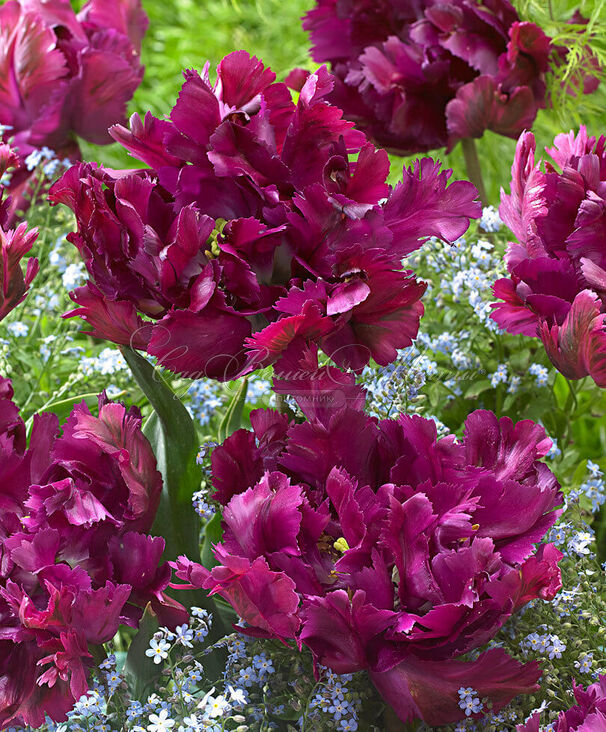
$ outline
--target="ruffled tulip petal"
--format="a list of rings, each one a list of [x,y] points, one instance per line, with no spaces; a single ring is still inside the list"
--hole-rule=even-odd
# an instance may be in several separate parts
[[[94,285],[88,284],[78,288],[70,294],[71,298],[79,307],[66,313],[65,317],[79,316],[89,324],[94,329],[85,333],[98,338],[107,339],[115,343],[137,349],[145,349],[149,340],[151,327],[145,324],[139,316],[132,304],[126,301],[108,301]]]
[[[171,125],[167,121],[156,118],[148,111],[143,120],[136,113],[131,116],[129,122],[129,128],[116,124],[109,128],[109,133],[114,140],[119,143],[134,157],[155,168],[178,165],[180,159],[167,152],[164,145],[164,135],[171,130]]]
[[[127,104],[140,84],[143,76],[143,68],[134,69],[128,59],[128,50],[131,45],[117,44],[109,33],[106,40],[96,36],[94,41],[100,47],[87,49],[80,56],[81,67],[79,75],[69,83],[69,94],[74,101],[68,113],[73,130],[81,137],[95,144],[107,144],[112,141],[108,130],[112,125],[125,119]],[[108,68],[112,68],[112,73],[108,76]]]
[[[407,155],[445,146],[452,148],[461,138],[480,137],[487,128],[507,136],[516,136],[526,127],[531,127],[539,108],[545,105],[546,87],[545,78],[550,69],[550,58],[556,48],[537,24],[522,22],[512,4],[499,0],[486,4],[448,1],[439,3],[425,1],[405,4],[392,2],[370,4],[365,0],[355,0],[346,6],[334,0],[316,0],[315,5],[303,18],[303,27],[310,33],[313,59],[318,63],[329,62],[336,81],[330,99],[344,109],[346,118],[353,121],[376,143],[399,155]],[[300,73],[294,80],[300,83]]]
[[[511,94],[505,94],[499,87],[495,79],[487,76],[480,76],[471,82],[459,88],[455,98],[447,104],[446,111],[448,130],[452,140],[481,137],[487,128],[501,135],[515,138],[526,128],[531,127],[537,113],[536,101],[532,90],[526,86],[519,87]]]
[[[99,417],[92,416],[85,404],[75,407],[72,413],[69,429],[64,432],[64,440],[85,440],[99,447],[105,454],[116,457],[121,464],[120,471],[128,491],[128,495],[126,516],[131,523],[131,528],[148,529],[151,525],[159,503],[162,486],[162,478],[156,467],[156,460],[150,445],[141,431],[142,418],[140,412],[134,407],[127,411],[122,404],[110,402],[102,396],[99,401]]]
[[[266,561],[262,558],[258,558],[251,562],[245,558],[228,555],[220,546],[215,551],[217,559],[223,563],[211,571],[204,580],[202,588],[210,590],[210,594],[218,593],[227,600],[247,623],[266,637],[289,639],[294,637],[300,626],[298,614],[299,599],[293,581],[283,573],[271,571]]]
[[[455,661],[425,662],[410,658],[386,672],[380,673],[370,671],[370,677],[386,702],[391,706],[402,721],[406,722],[420,717],[427,723],[434,726],[447,724],[461,719],[462,713],[459,704],[458,688],[468,686],[473,687],[479,697],[489,699],[495,714],[519,694],[535,692],[539,688],[537,682],[541,673],[537,663],[522,664],[509,657],[502,649],[494,649],[479,656],[475,661],[467,662]]]
[[[78,21],[102,28],[112,28],[128,38],[136,51],[140,51],[141,43],[150,22],[141,5],[140,0],[89,0],[78,15]]]
[[[222,512],[223,521],[230,530],[232,538],[225,543],[226,550],[252,560],[258,556],[277,552],[293,555],[301,554],[296,540],[302,519],[299,508],[304,499],[300,487],[292,484],[281,472],[267,472],[256,485],[245,492],[234,495]]]
[[[599,386],[606,387],[606,348],[604,332],[606,325],[606,316],[600,313],[599,298],[592,292],[586,289],[577,295],[563,324],[550,326],[546,323],[542,324],[539,332],[549,358],[557,369],[568,378],[578,379],[590,374]]]
[[[274,368],[273,391],[279,394],[291,395],[307,418],[328,425],[332,416],[347,404],[354,409],[362,408],[366,399],[366,391],[355,383],[355,375],[330,366],[318,367],[318,348],[300,342],[291,346]]]
[[[166,315],[164,319],[154,326],[148,348],[149,353],[158,357],[160,363],[170,369],[192,378],[213,378],[223,381],[231,380],[242,370],[246,363],[246,355],[242,346],[245,339],[250,335],[251,325],[246,318],[232,313],[219,310],[210,306],[199,312],[193,312],[186,310],[176,310]]]
[[[4,232],[0,227],[0,320],[25,299],[30,285],[39,270],[39,264],[37,259],[31,258],[27,261],[26,270],[24,274],[21,267],[21,259],[32,249],[39,233],[36,229],[27,230],[27,224],[22,223],[15,230]]]
[[[435,236],[450,242],[454,241],[466,231],[469,219],[479,217],[482,205],[476,200],[477,192],[473,184],[466,181],[457,181],[447,184],[451,171],[440,170],[441,165],[430,158],[424,158],[414,163],[414,167],[405,170],[402,182],[397,184],[386,205],[386,222],[393,234],[398,247],[397,252],[403,257],[418,247],[418,243],[422,216],[422,231],[424,236]]]
[[[299,638],[314,652],[315,658],[322,664],[327,665],[337,673],[351,673],[366,668],[370,662],[374,662],[376,654],[380,646],[379,639],[380,634],[395,621],[395,612],[378,609],[366,600],[366,594],[362,591],[356,592],[351,600],[345,590],[336,590],[323,598],[315,597],[307,598],[300,613],[304,624]]]
[[[501,205],[499,209],[499,214],[506,225],[511,229],[518,240],[524,242],[528,249],[537,238],[536,228],[533,224],[534,219],[546,214],[546,200],[543,194],[543,190],[545,186],[544,177],[535,161],[536,144],[534,135],[530,132],[524,132],[520,135],[517,145],[511,172],[510,195],[501,194]]]

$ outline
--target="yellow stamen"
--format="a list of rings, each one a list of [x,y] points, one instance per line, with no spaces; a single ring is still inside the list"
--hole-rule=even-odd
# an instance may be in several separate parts
[[[338,539],[333,543],[334,550],[335,549],[339,552],[343,553],[350,549],[349,548],[347,541],[342,537]]]

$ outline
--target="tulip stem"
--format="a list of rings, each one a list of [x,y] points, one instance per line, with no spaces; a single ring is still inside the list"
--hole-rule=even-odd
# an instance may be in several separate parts
[[[287,403],[285,395],[276,393],[275,396],[275,407],[278,412],[284,414],[289,414],[290,411]]]
[[[566,407],[567,413],[570,413],[570,409],[573,405],[575,413],[578,407],[578,402],[576,394],[576,388],[570,380],[566,379],[567,384],[569,391],[569,396],[567,400]]]
[[[474,184],[478,191],[480,200],[484,207],[488,205],[488,201],[476,145],[475,139],[471,138],[463,138],[461,142],[468,178]]]
[[[568,397],[565,404],[564,411],[566,418],[566,426],[563,435],[563,442],[562,449],[570,443],[573,418],[578,408],[578,403],[576,393],[576,387],[571,380],[566,379],[566,381],[569,391]]]
[[[107,657],[107,653],[102,645],[93,645],[89,645],[89,649],[93,658],[96,667],[100,666],[100,665]]]

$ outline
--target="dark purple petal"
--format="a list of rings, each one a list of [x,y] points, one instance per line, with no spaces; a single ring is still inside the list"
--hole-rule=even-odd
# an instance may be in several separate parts
[[[505,94],[494,78],[486,76],[480,76],[458,90],[455,98],[447,104],[446,112],[448,129],[451,140],[476,137],[481,137],[485,130],[489,129],[499,134],[515,138],[532,125],[538,111],[535,98],[530,88],[523,86],[517,88],[510,94]]]
[[[300,343],[297,348],[294,343],[277,363],[274,370],[276,377],[273,382],[273,389],[276,393],[290,395],[294,397],[307,419],[328,425],[334,413],[346,407],[359,411],[363,408],[366,397],[364,389],[356,384],[354,375],[329,366],[319,368],[317,349]]]
[[[386,223],[394,235],[398,253],[404,256],[419,247],[419,236],[436,236],[450,242],[454,241],[467,230],[470,218],[478,218],[481,212],[481,204],[476,200],[477,192],[473,184],[466,181],[456,181],[447,186],[447,182],[452,173],[449,169],[440,171],[441,166],[430,158],[425,158],[415,162],[414,166],[404,171],[403,181],[397,184],[385,207]]]
[[[164,146],[164,136],[171,128],[170,123],[164,120],[158,119],[147,111],[143,123],[138,115],[133,114],[129,121],[130,130],[120,125],[115,125],[109,128],[109,133],[114,140],[119,143],[130,152],[132,156],[144,162],[152,167],[158,168],[163,166],[178,165],[179,159],[167,152]]]
[[[185,79],[177,101],[171,113],[171,120],[177,130],[202,148],[206,148],[212,134],[221,120],[219,103],[213,91],[197,72],[189,70],[184,73]]]
[[[141,0],[88,0],[77,17],[79,21],[97,28],[112,28],[128,38],[138,53],[149,23],[148,19],[142,7]]]
[[[39,270],[38,260],[33,258],[27,260],[25,274],[21,269],[21,260],[33,247],[38,235],[37,229],[27,230],[27,223],[22,223],[14,230],[5,232],[0,228],[0,320],[25,299],[30,285]]]
[[[502,649],[494,649],[479,656],[475,661],[463,662],[454,660],[435,662],[419,661],[411,657],[389,671],[381,673],[371,672],[370,677],[386,702],[390,704],[400,719],[405,722],[420,717],[431,725],[447,724],[461,719],[463,714],[459,706],[458,688],[471,686],[481,698],[488,697],[496,714],[518,694],[534,692],[539,688],[537,682],[541,672],[536,662],[524,665],[508,656]]]
[[[502,278],[493,283],[493,296],[500,298],[500,302],[492,304],[493,311],[490,317],[503,329],[510,333],[536,336],[539,328],[539,318],[525,303],[517,293],[514,281],[507,278]]]
[[[606,359],[604,352],[606,348],[605,339],[606,315],[601,314],[599,297],[589,290],[584,290],[577,295],[567,316],[561,326],[556,324],[550,327],[547,323],[542,323],[539,332],[548,356],[556,368],[568,378],[578,379],[590,374],[599,386],[606,386]]]
[[[175,310],[166,315],[158,324],[154,325],[148,348],[149,353],[156,356],[161,364],[190,378],[213,378],[223,381],[231,379],[242,370],[246,362],[244,344],[251,331],[251,325],[245,317],[229,312],[223,311],[210,305],[199,312],[193,312],[189,310]]]
[[[148,602],[161,621],[172,627],[187,620],[185,608],[163,594],[171,576],[169,565],[158,565],[165,541],[132,531],[149,529],[154,520],[162,485],[151,446],[141,431],[141,415],[137,409],[109,402],[105,394],[99,396],[98,416],[93,416],[84,402],[74,407],[61,431],[56,416],[48,414],[34,416],[29,446],[25,447],[23,424],[12,401],[12,388],[8,380],[0,380],[0,461],[4,482],[2,509],[2,550],[0,554],[0,602],[4,619],[0,631],[0,721],[41,726],[46,715],[58,722],[65,720],[67,712],[87,689],[92,657],[88,644],[99,645],[112,640],[122,623],[136,627]]]
[[[114,637],[120,624],[120,617],[124,605],[131,593],[131,587],[127,584],[114,584],[108,581],[104,587],[79,593],[73,606],[71,622],[74,628],[84,636],[89,643],[98,644],[104,643]]]
[[[216,491],[213,497],[223,505],[227,505],[233,495],[242,493],[261,479],[263,470],[260,453],[255,444],[255,438],[252,432],[240,429],[227,438],[224,443],[213,450],[211,458],[213,477],[213,485]]]
[[[500,651],[491,651],[472,662],[460,662],[455,658],[487,643],[514,611],[537,597],[550,601],[560,587],[559,552],[550,544],[534,550],[558,515],[559,484],[547,466],[540,461],[551,445],[542,428],[527,420],[516,424],[482,410],[469,417],[464,438],[460,443],[452,435],[438,439],[435,422],[415,415],[380,422],[365,415],[353,382],[343,373],[335,391],[346,385],[353,391],[351,400],[331,410],[299,399],[306,412],[306,421],[296,423],[265,409],[253,413],[254,433],[239,430],[213,453],[213,479],[224,507],[224,536],[214,550],[218,564],[211,572],[181,557],[175,568],[185,587],[201,587],[222,594],[253,627],[237,629],[256,637],[292,637],[311,648],[315,660],[340,674],[368,669],[375,685],[404,721],[420,716],[431,724],[444,724],[462,718],[457,690],[468,682],[499,709],[519,693],[533,691],[538,673],[536,665],[522,666]],[[331,367],[318,368],[317,347],[292,348],[277,366],[279,389],[285,393],[303,380],[310,395],[322,395],[322,388],[311,386],[315,375],[324,387]],[[273,595],[276,600],[271,612],[264,603]],[[447,689],[440,697],[436,685]]]
[[[224,58],[217,67],[217,83],[215,89],[215,93],[230,110],[248,110],[249,105],[256,103],[258,96],[276,79],[275,74],[258,59],[254,56],[249,55],[246,51],[235,51]]]
[[[302,642],[310,648],[318,662],[327,665],[337,673],[350,673],[364,669],[374,662],[373,647],[382,632],[394,622],[395,614],[391,611],[378,609],[366,600],[366,593],[358,590],[351,599],[344,590],[337,590],[328,594],[323,598],[305,598],[300,614],[304,624],[300,636]]]
[[[149,341],[151,330],[151,325],[146,325],[138,315],[134,306],[129,301],[109,301],[103,297],[101,292],[93,284],[89,283],[70,293],[71,298],[79,307],[66,313],[65,317],[79,316],[89,324],[94,329],[86,333],[92,336],[109,340],[120,345],[124,345],[136,349],[145,349]]]

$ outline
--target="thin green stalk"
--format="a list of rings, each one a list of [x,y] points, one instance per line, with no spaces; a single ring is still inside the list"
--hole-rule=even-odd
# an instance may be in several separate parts
[[[566,412],[570,412],[570,406],[574,405],[573,415],[577,410],[578,406],[578,402],[576,394],[576,388],[569,379],[566,379],[567,384],[569,389],[569,396],[566,403]]]
[[[307,728],[307,716],[309,712],[309,708],[313,697],[316,692],[316,690],[320,687],[321,683],[317,682],[312,688],[307,698],[305,707],[302,718],[302,725],[301,732],[306,732]]]
[[[277,394],[276,392],[275,396],[275,400],[276,410],[280,413],[289,413],[289,409],[288,405],[286,401],[286,397],[282,394]]]
[[[48,410],[74,402],[77,402],[89,398],[98,397],[99,393],[97,392],[91,392],[71,397],[53,402],[46,402],[38,411]],[[114,396],[113,399],[117,399],[123,396],[128,392],[123,390]]]
[[[567,421],[565,430],[563,436],[563,444],[562,448],[570,443],[573,418],[578,408],[578,402],[576,394],[576,388],[570,380],[566,378],[566,382],[569,389],[569,394],[567,398],[564,410]]]
[[[483,206],[488,206],[488,200],[483,178],[475,140],[472,138],[463,138],[461,142],[467,173],[468,179],[474,184],[478,191],[480,200]]]

